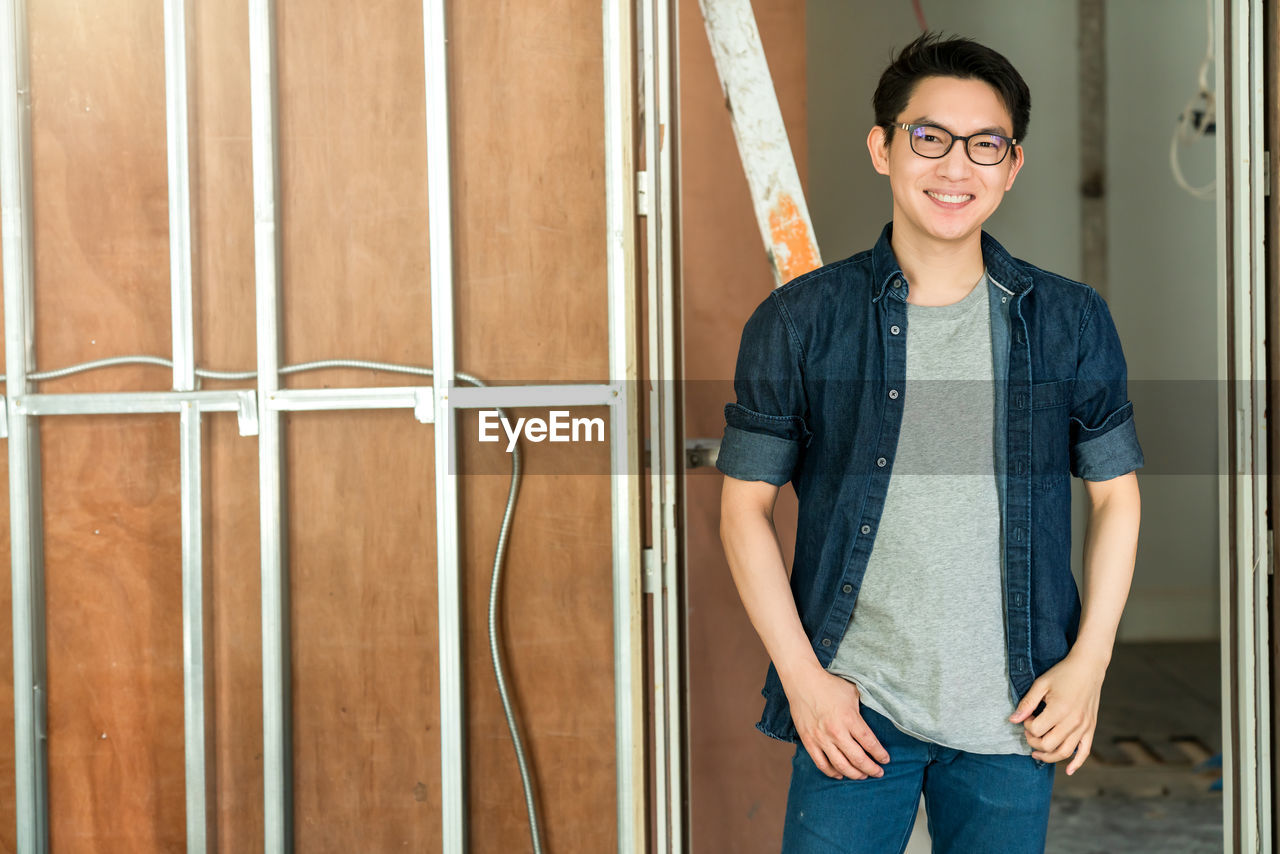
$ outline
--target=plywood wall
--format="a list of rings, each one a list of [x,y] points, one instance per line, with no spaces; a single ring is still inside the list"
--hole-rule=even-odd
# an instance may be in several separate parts
[[[721,475],[714,469],[693,469],[687,479],[687,541],[690,821],[692,852],[732,851],[749,854],[778,851],[793,748],[764,736],[754,728],[764,703],[759,693],[769,660],[738,599],[718,536]],[[681,0],[680,11],[682,270],[686,380],[686,432],[689,437],[720,437],[724,427],[723,404],[734,399],[732,380],[740,335],[748,316],[773,287],[772,274],[754,218],[749,192],[696,0]],[[757,0],[753,4],[766,55],[802,182],[807,174],[805,75],[805,4],[800,0]],[[795,497],[789,485],[781,491],[775,518],[789,563],[795,528]]]
[[[299,413],[285,418],[292,656],[294,815],[298,851],[439,851],[441,801],[433,434],[406,413]],[[55,851],[181,851],[185,835],[177,418],[170,416],[72,417],[43,422],[49,675],[51,837]],[[491,9],[451,3],[449,26],[458,368],[493,383],[607,380],[602,45],[599,2],[559,1]],[[278,1],[284,362],[343,357],[431,365],[431,332],[421,2]],[[30,5],[38,363],[43,369],[106,356],[171,352],[162,8],[139,0],[56,0]],[[604,851],[615,846],[612,593],[607,447],[568,452],[529,445],[510,537],[501,618],[510,683],[532,761],[549,849]],[[215,848],[236,853],[262,850],[261,637],[256,439],[239,436],[233,415],[211,414],[203,427]],[[190,14],[193,209],[199,365],[240,371],[255,366],[247,11],[242,4],[194,4]],[[530,847],[516,765],[489,662],[487,609],[494,548],[509,486],[505,451],[476,441],[474,414],[462,415],[459,439],[470,818],[473,851],[521,851]],[[48,392],[167,389],[172,377],[163,367],[98,371],[41,385]],[[351,369],[290,376],[294,388],[429,383],[429,379]],[[12,738],[0,750],[0,851],[14,848]],[[0,730],[12,733],[12,659],[7,643],[0,664]],[[11,634],[8,584],[0,588],[0,633]]]

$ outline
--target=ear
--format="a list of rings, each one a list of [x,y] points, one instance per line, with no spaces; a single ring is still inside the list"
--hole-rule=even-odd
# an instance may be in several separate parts
[[[1013,186],[1016,176],[1024,164],[1025,153],[1022,145],[1016,145],[1011,153],[1011,157],[1016,154],[1016,159],[1011,167],[1007,180],[1005,188],[1006,193]]]
[[[887,144],[886,129],[877,125],[870,129],[867,139],[867,144],[873,166],[878,173],[885,175],[889,175],[889,158]]]

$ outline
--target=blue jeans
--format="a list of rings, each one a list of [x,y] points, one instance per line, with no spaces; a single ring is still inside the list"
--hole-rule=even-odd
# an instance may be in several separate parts
[[[994,851],[1003,854],[1044,854],[1051,797],[1056,766],[1023,754],[981,754],[945,747],[904,734],[889,719],[863,704],[859,711],[890,756],[882,777],[834,780],[817,769],[803,744],[797,744],[788,798],[782,846],[782,854],[900,854],[906,849],[923,791],[933,854],[977,854]]]

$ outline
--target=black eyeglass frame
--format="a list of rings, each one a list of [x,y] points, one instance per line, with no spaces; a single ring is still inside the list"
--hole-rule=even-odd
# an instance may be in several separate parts
[[[935,124],[923,123],[893,123],[892,126],[904,129],[910,135],[913,129],[924,127],[934,128],[947,134],[951,141],[943,152],[937,155],[929,155],[923,154],[916,150],[913,143],[909,143],[913,152],[919,156],[931,159],[940,159],[948,154],[956,141],[963,141],[965,154],[975,165],[990,166],[1000,165],[1017,143],[1017,139],[990,132],[986,132],[964,136],[955,135],[947,129]],[[1004,140],[1009,144],[1000,160],[993,163],[983,163],[975,159],[968,146],[968,141],[977,137],[996,137]]]

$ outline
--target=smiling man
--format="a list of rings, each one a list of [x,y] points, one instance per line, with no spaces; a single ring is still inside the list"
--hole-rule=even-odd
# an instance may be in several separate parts
[[[1108,308],[1094,289],[1014,258],[982,228],[1022,170],[1031,99],[1026,83],[1004,56],[971,40],[925,34],[904,48],[883,73],[873,99],[876,122],[866,138],[873,167],[889,178],[894,214],[873,248],[806,274],[773,291],[753,312],[744,329],[717,467],[723,472],[721,537],[737,589],[770,657],[760,730],[796,744],[783,839],[783,854],[903,852],[923,793],[935,852],[1043,852],[1056,762],[1072,757],[1065,773],[1074,773],[1089,755],[1102,685],[1133,571],[1140,515],[1136,469],[1142,466],[1121,345]],[[1089,502],[1083,607],[1070,567],[1070,475],[1084,479]],[[789,580],[772,516],[779,487],[789,481],[800,499],[795,555]]]

